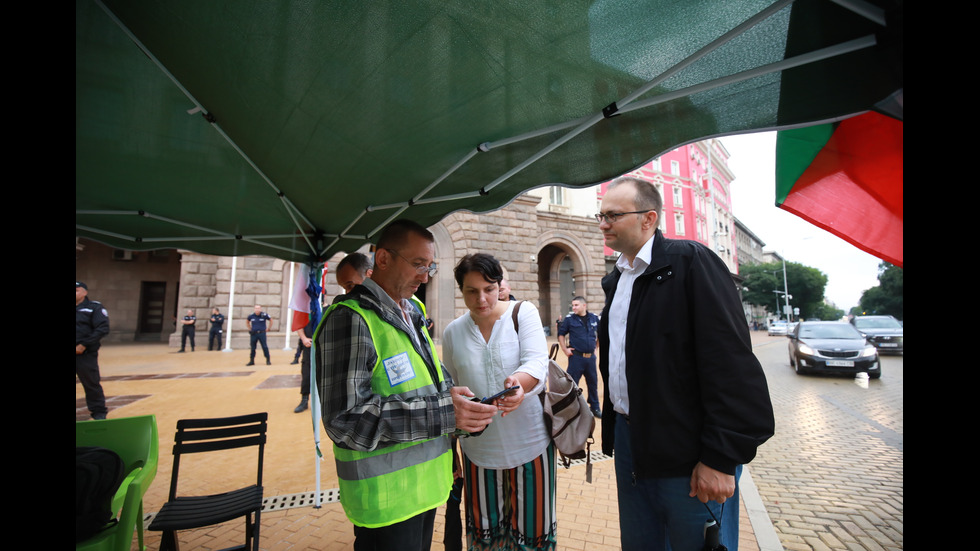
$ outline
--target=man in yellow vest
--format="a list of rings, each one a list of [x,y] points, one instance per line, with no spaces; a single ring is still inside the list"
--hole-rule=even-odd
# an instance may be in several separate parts
[[[469,400],[474,394],[466,387],[455,387],[438,359],[435,346],[425,326],[424,307],[413,295],[436,272],[433,235],[415,221],[397,220],[384,229],[377,243],[373,274],[326,311],[313,339],[324,428],[333,443],[343,509],[354,525],[355,549],[430,549],[436,508],[447,501],[452,483],[452,459],[449,436],[459,430],[471,433],[482,431],[491,421],[497,407]]]

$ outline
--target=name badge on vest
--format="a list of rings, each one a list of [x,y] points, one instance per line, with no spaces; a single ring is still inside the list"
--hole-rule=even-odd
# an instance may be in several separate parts
[[[389,383],[392,387],[412,379],[416,376],[407,352],[403,352],[399,354],[383,360],[383,365],[386,371]]]

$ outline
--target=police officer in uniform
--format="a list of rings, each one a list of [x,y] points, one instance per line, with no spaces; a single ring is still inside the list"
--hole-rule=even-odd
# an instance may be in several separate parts
[[[181,347],[179,352],[185,352],[186,343],[189,338],[192,351],[192,353],[195,349],[196,316],[193,310],[188,310],[182,320],[182,324]]]
[[[225,320],[225,316],[221,314],[218,308],[214,308],[210,320],[211,326],[209,331],[208,350],[220,350],[221,346],[221,339],[223,332],[223,324]]]
[[[594,313],[588,312],[586,299],[578,295],[572,302],[573,313],[562,320],[558,330],[558,341],[562,350],[569,358],[567,372],[577,384],[584,373],[588,390],[588,402],[593,415],[598,418],[602,418],[597,391],[597,377],[595,352],[597,340],[598,317]]]
[[[267,330],[271,325],[272,319],[267,313],[263,312],[261,305],[254,305],[254,313],[249,315],[247,319],[247,325],[250,335],[250,360],[247,366],[254,366],[254,359],[256,352],[256,345],[261,344],[266,360],[267,365],[271,365],[271,359],[267,343],[266,334]]]
[[[76,374],[85,391],[87,406],[93,419],[105,419],[108,411],[105,402],[105,397],[100,381],[100,375],[98,363],[98,353],[101,339],[109,333],[109,323],[107,311],[100,303],[87,298],[88,292],[86,284],[76,281]]]

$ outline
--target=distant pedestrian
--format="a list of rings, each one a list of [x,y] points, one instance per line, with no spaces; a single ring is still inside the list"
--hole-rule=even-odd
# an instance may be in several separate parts
[[[76,375],[81,383],[85,392],[87,406],[93,419],[105,419],[107,414],[104,392],[101,385],[98,361],[98,352],[101,341],[109,332],[108,313],[100,302],[89,300],[87,284],[76,281]]]
[[[503,301],[513,301],[517,299],[511,292],[511,288],[508,281],[508,272],[502,265],[503,277],[499,284],[498,295],[498,300]]]
[[[271,359],[266,337],[267,330],[271,327],[272,319],[267,313],[263,312],[261,305],[255,305],[253,314],[249,315],[246,321],[250,336],[250,359],[247,366],[253,366],[257,345],[261,344],[267,365],[271,365]]]
[[[182,329],[181,338],[181,347],[179,351],[181,353],[185,352],[186,343],[189,339],[192,352],[195,350],[195,331],[196,317],[193,310],[188,309],[181,322]]]
[[[209,332],[208,350],[220,350],[223,333],[223,325],[225,321],[225,316],[221,314],[218,308],[214,308],[209,321],[211,325]]]
[[[558,332],[558,342],[562,350],[568,358],[568,374],[577,384],[584,374],[588,391],[588,404],[594,416],[598,418],[602,418],[597,389],[597,378],[595,350],[597,345],[597,332],[599,320],[597,315],[588,311],[588,306],[584,297],[578,296],[572,300],[572,314],[565,317],[559,325]]]

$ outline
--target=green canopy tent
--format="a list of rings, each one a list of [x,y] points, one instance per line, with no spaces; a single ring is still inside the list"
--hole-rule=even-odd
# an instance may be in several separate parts
[[[839,121],[863,112],[902,89],[902,1],[757,0],[653,1],[492,1],[321,2],[310,0],[139,0],[76,0],[76,235],[129,250],[181,248],[214,255],[266,255],[310,264],[363,245],[389,221],[403,216],[431,225],[458,208],[481,212],[499,208],[524,191],[541,185],[588,186],[617,176],[676,146],[708,137]]]

